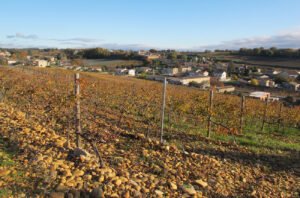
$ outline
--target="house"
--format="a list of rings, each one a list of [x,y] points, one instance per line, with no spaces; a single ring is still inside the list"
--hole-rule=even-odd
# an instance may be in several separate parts
[[[227,77],[227,73],[223,70],[216,70],[213,72],[213,76],[218,78],[218,80],[223,81],[225,81]]]
[[[135,69],[129,69],[127,74],[130,76],[135,76]]]
[[[190,72],[192,69],[190,66],[186,66],[186,67],[183,66],[179,68],[179,72],[182,73]]]
[[[177,84],[188,85],[193,82],[193,83],[202,84],[209,84],[210,82],[210,77],[206,76],[194,76],[192,77],[178,77],[168,78],[170,83]]]
[[[126,75],[128,72],[127,68],[118,68],[115,70],[115,74],[118,75]]]
[[[265,79],[263,78],[264,79],[259,79],[259,84],[260,86],[269,87],[275,87],[275,82],[274,81],[269,79]]]
[[[7,61],[8,65],[14,65],[18,62],[15,60],[9,60]]]
[[[142,50],[141,49],[138,53],[138,55],[142,56],[147,60],[152,60],[159,59],[160,57],[160,55],[158,54],[152,53],[148,51]]]
[[[216,87],[216,92],[219,93],[231,92],[235,91],[235,87],[233,86],[225,86],[221,87]]]
[[[263,75],[258,77],[261,79],[269,79],[269,76],[267,75]]]
[[[7,51],[0,51],[0,57],[10,57],[11,55],[11,53]]]
[[[249,97],[256,98],[261,100],[265,100],[269,98],[270,98],[271,94],[268,92],[254,91],[256,92],[251,92],[249,95]]]
[[[179,69],[175,67],[173,68],[163,68],[162,73],[163,75],[167,75],[171,76],[175,75],[179,73]]]
[[[43,60],[36,60],[35,62],[36,66],[41,67],[47,67],[49,65],[48,62],[49,61]]]
[[[198,69],[197,71],[196,69],[196,72],[198,75],[207,76],[209,75],[209,72],[207,71]]]
[[[116,75],[122,75],[135,76],[135,69],[120,68],[117,68],[115,72]]]

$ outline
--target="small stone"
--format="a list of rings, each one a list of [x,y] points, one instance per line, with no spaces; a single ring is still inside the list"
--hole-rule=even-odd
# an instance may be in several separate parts
[[[190,195],[195,195],[196,193],[196,191],[193,186],[189,184],[190,185],[183,185],[182,187],[183,191],[189,194]]]
[[[130,194],[128,190],[123,196],[125,198],[130,198]]]
[[[78,177],[84,175],[84,171],[80,170],[79,171],[78,169],[74,171],[73,175]]]
[[[171,182],[169,184],[171,189],[173,190],[177,190],[177,185],[175,183]]]
[[[122,181],[120,179],[116,179],[118,180],[114,180],[116,181],[114,182],[116,186],[118,186],[122,184]]]
[[[64,193],[62,192],[51,192],[49,196],[51,198],[64,198]]]
[[[11,171],[9,170],[3,169],[5,170],[0,170],[0,177],[2,177],[10,174]]]
[[[200,179],[199,180],[195,180],[195,184],[197,184],[199,186],[204,188],[208,186],[208,183]]]
[[[155,194],[160,197],[162,197],[164,193],[163,192],[159,190],[155,190]]]

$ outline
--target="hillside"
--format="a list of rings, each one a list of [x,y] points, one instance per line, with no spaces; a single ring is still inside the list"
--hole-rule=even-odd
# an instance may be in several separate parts
[[[74,116],[73,108],[75,104],[73,92],[74,86],[72,72],[58,69],[10,68],[1,67],[0,72],[1,98],[0,115],[1,137],[11,144],[6,146],[17,148],[12,157],[18,167],[22,167],[20,172],[25,171],[23,178],[28,179],[14,189],[10,183],[15,181],[6,178],[12,167],[1,165],[2,172],[8,173],[0,176],[5,195],[26,193],[29,197],[35,194],[45,194],[62,197],[66,194],[78,195],[78,193],[95,197],[102,195],[106,197],[140,197],[144,195],[153,197],[297,197],[299,182],[299,129],[296,123],[299,123],[299,107],[283,107],[278,130],[277,126],[278,104],[272,104],[268,107],[267,118],[269,123],[263,131],[259,131],[265,103],[249,99],[246,105],[244,133],[238,133],[240,98],[221,94],[216,96],[213,116],[216,122],[228,126],[229,131],[215,124],[211,138],[206,138],[207,110],[208,93],[179,86],[168,86],[167,114],[164,138],[168,143],[160,144],[158,136],[160,118],[161,84],[154,82],[122,77],[85,73],[81,73],[81,84],[82,149],[90,154],[77,155],[73,122]],[[100,154],[100,159],[95,150],[95,146]]]

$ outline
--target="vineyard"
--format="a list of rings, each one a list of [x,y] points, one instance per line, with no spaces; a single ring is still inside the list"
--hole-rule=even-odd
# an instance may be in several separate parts
[[[81,73],[78,82],[80,86],[80,93],[77,97],[74,93],[74,72],[58,69],[14,68],[0,67],[1,129],[1,135],[8,140],[15,143],[28,152],[39,153],[44,160],[51,156],[51,162],[45,164],[45,170],[60,160],[65,160],[66,167],[58,164],[55,170],[58,176],[47,178],[47,185],[43,180],[44,170],[40,170],[31,180],[41,180],[42,186],[33,186],[27,189],[28,193],[49,193],[53,190],[66,192],[72,189],[101,194],[109,197],[140,197],[145,194],[154,197],[179,197],[183,196],[226,197],[238,196],[245,197],[297,197],[297,186],[299,186],[300,116],[300,106],[288,107],[279,102],[268,103],[249,98],[213,93],[185,87],[167,84],[165,107],[163,122],[164,126],[163,133],[161,128],[162,94],[163,88],[162,83],[130,78],[90,73]],[[69,159],[68,149],[75,148],[78,140],[78,132],[74,125],[76,105],[80,100],[80,146],[91,153],[91,159]],[[40,138],[30,141],[33,135],[27,132],[18,134],[23,122],[38,138],[43,130],[50,130]],[[36,156],[23,154],[34,163],[40,162]],[[50,145],[57,145],[49,152]],[[36,168],[28,163],[32,170]],[[42,137],[46,139],[40,143]],[[54,140],[49,134],[55,136]],[[68,170],[73,174],[67,174]]]

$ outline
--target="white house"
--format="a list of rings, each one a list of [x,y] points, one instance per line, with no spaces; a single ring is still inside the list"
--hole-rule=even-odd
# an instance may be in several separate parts
[[[193,82],[195,83],[202,84],[209,84],[210,80],[210,77],[206,76],[196,76],[192,77],[181,77],[175,78],[177,77],[169,78],[168,78],[170,83],[177,84],[188,85]]]
[[[131,76],[135,76],[135,69],[129,69],[128,71],[128,75]]]
[[[13,65],[17,63],[17,61],[15,60],[9,60],[7,61],[8,65]]]
[[[213,76],[216,77],[221,81],[225,81],[227,77],[227,73],[225,71],[221,70],[217,70],[213,72]]]
[[[115,70],[115,74],[118,75],[123,75],[127,74],[128,71],[127,68],[118,68]]]
[[[204,76],[208,76],[209,74],[209,72],[204,70],[199,69],[195,71],[197,72],[195,73],[199,73],[197,74]]]
[[[179,70],[181,73],[185,73],[191,71],[192,70],[191,66],[183,66],[179,68]]]
[[[267,100],[265,99],[270,98],[271,94],[268,92],[254,91],[256,92],[252,92],[248,95],[251,97],[256,98],[262,100]]]
[[[260,86],[271,87],[275,87],[275,82],[274,81],[269,79],[263,79],[265,78],[259,80],[259,84]]]
[[[48,61],[44,60],[36,60],[36,65],[39,67],[47,67],[48,65]]]

